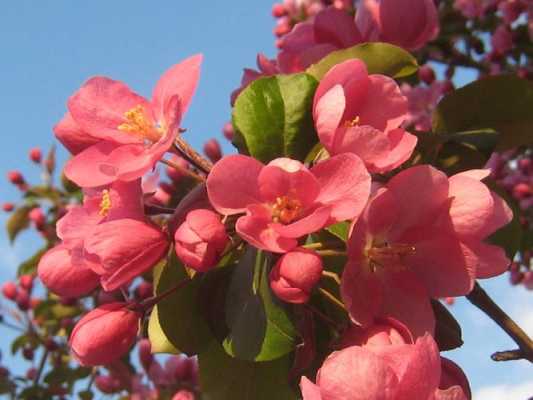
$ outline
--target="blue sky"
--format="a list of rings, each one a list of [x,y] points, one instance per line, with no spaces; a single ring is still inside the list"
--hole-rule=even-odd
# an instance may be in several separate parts
[[[236,0],[232,1],[122,1],[95,0],[90,2],[60,0],[46,1],[17,0],[3,3],[0,15],[0,51],[2,63],[0,78],[0,131],[1,144],[0,171],[18,168],[32,181],[39,178],[39,171],[27,161],[27,150],[34,146],[48,147],[53,143],[52,128],[64,113],[66,98],[91,75],[106,75],[126,82],[139,93],[149,96],[158,77],[169,66],[193,54],[201,52],[205,57],[200,85],[183,125],[188,130],[185,136],[198,149],[207,138],[214,136],[224,142],[220,129],[230,114],[229,94],[238,85],[243,67],[253,65],[258,51],[274,55],[272,30],[274,22],[270,15],[271,1]],[[479,400],[501,399],[504,392],[507,400],[524,400],[533,393],[533,370],[524,362],[497,364],[488,359],[491,351],[512,349],[514,345],[492,322],[461,299],[452,310],[463,325],[465,347],[448,355],[465,369]],[[484,284],[498,301],[533,334],[533,294],[522,289],[510,289],[505,276]],[[0,282],[13,277],[17,264],[41,243],[35,236],[23,236],[15,247],[10,247],[3,231],[0,235]],[[0,202],[17,199],[18,192],[6,183],[0,186]],[[10,335],[2,333],[0,347],[4,355],[2,362],[7,363]],[[514,394],[504,385],[520,385]],[[61,152],[61,160],[65,159],[65,153]],[[3,214],[0,222],[6,221]]]

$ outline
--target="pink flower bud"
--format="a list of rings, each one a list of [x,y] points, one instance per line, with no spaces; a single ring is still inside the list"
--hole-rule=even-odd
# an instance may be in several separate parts
[[[110,394],[116,393],[122,389],[120,380],[115,377],[107,375],[100,375],[96,377],[94,382],[96,387],[103,393]]]
[[[205,142],[203,150],[207,157],[214,163],[215,163],[222,158],[222,151],[219,142],[214,138],[213,138]]]
[[[42,152],[40,148],[36,147],[37,148],[32,148],[29,153],[29,157],[32,162],[39,164],[42,160]]]
[[[524,273],[523,273],[519,271],[511,271],[510,274],[510,283],[513,285],[517,285],[521,283],[523,281],[524,277]]]
[[[26,372],[26,378],[30,380],[34,380],[37,374],[37,370],[35,368],[31,367]]]
[[[279,18],[287,14],[287,11],[283,3],[275,3],[272,8],[272,16],[275,18]]]
[[[418,72],[419,78],[421,81],[428,85],[429,85],[435,81],[435,73],[432,67],[428,65],[424,65],[422,66],[421,66]]]
[[[525,272],[523,278],[522,283],[524,284],[525,288],[529,290],[533,290],[533,271],[527,271],[529,272]]]
[[[32,275],[26,274],[27,275],[22,275],[19,279],[19,285],[24,289],[28,291],[31,291],[33,287],[33,281],[34,277]]]
[[[181,390],[175,394],[172,398],[172,400],[194,400],[195,398],[194,394],[187,390]]]
[[[126,303],[111,303],[99,307],[86,314],[75,326],[70,338],[70,346],[75,357],[82,365],[87,366],[105,365],[124,355],[134,343],[137,335],[141,314],[135,311],[128,309]]]
[[[310,250],[300,248],[283,255],[278,261],[270,273],[270,285],[274,293],[281,299],[290,303],[306,303],[309,299],[312,290],[321,278],[323,267],[321,258],[314,252]]]
[[[522,182],[514,186],[513,191],[513,196],[516,198],[521,199],[533,194],[533,191],[531,187],[527,184]]]
[[[169,178],[174,182],[178,182],[185,176],[183,172],[182,172],[178,169],[169,166],[166,168],[166,172]],[[189,164],[186,160],[181,157],[175,156],[174,156],[169,160],[174,164],[175,164],[184,169],[189,169]]]
[[[30,361],[33,360],[34,356],[34,350],[30,347],[24,347],[22,351],[22,354],[25,359]]]
[[[28,215],[29,219],[31,220],[37,229],[40,229],[45,225],[46,221],[46,217],[40,207],[36,207],[31,210]]]
[[[5,212],[9,212],[13,211],[15,207],[13,203],[7,202],[3,204],[2,207]]]
[[[58,245],[47,252],[41,259],[38,266],[38,273],[39,277],[45,286],[52,292],[60,296],[69,297],[80,297],[87,294],[96,288],[99,284],[99,276],[86,266],[80,263],[75,264],[76,261],[74,252],[68,249],[63,245]]]
[[[18,171],[14,171],[9,171],[7,175],[8,179],[12,184],[17,185],[23,185],[25,182],[25,180],[22,174]]]
[[[19,309],[23,311],[27,311],[30,307],[30,298],[29,294],[26,290],[22,289],[21,289],[17,291],[17,295],[15,300]]]
[[[284,18],[280,18],[276,26],[273,31],[274,34],[278,37],[284,36],[284,35],[288,34],[291,30],[291,26],[288,19]]]
[[[151,344],[149,340],[147,339],[143,339],[139,341],[138,345],[139,359],[141,364],[146,371],[148,371],[153,361],[153,356],[151,352]]]
[[[198,362],[196,357],[189,357],[182,355],[173,356],[168,359],[165,364],[165,369],[170,377],[174,380],[180,382],[188,382],[194,384],[198,381]]]
[[[153,295],[153,287],[152,283],[144,281],[143,281],[135,288],[135,292],[134,292],[136,300],[141,301],[148,298]]]
[[[232,141],[234,136],[234,131],[233,126],[231,122],[226,122],[228,123],[224,124],[222,132],[223,132],[223,134],[227,140]]]
[[[4,297],[10,300],[15,301],[18,292],[16,284],[10,281],[7,282],[2,285],[2,293]]]
[[[185,220],[176,231],[174,236],[175,240],[175,250],[177,255],[182,262],[189,267],[201,272],[205,272],[215,266],[218,262],[229,240],[228,236],[218,214],[212,211],[205,209],[199,209],[188,212]]]
[[[532,159],[527,158],[523,158],[519,160],[518,161],[518,165],[521,170],[525,173],[529,172],[529,170],[532,166],[533,164]]]

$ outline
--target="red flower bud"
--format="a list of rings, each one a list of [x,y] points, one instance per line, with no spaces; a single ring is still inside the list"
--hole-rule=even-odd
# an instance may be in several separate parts
[[[36,147],[37,148],[32,148],[29,153],[29,157],[32,162],[39,164],[42,160],[42,152],[40,148]]]
[[[175,394],[172,398],[172,400],[194,400],[195,398],[194,394],[186,390],[181,390]]]
[[[279,298],[287,302],[294,303],[306,303],[309,299],[312,290],[321,278],[323,268],[321,258],[314,252],[310,250],[300,248],[283,255],[278,261],[270,273],[270,284],[273,291]]]
[[[14,171],[16,170],[12,171],[9,171],[7,175],[8,179],[12,184],[17,185],[23,185],[25,182],[23,175],[18,171]]]
[[[9,299],[10,300],[15,301],[18,292],[17,287],[18,286],[14,283],[9,281],[2,286],[2,292],[5,298]]]
[[[287,14],[287,11],[283,3],[277,3],[273,5],[272,10],[272,16],[275,18],[279,18]]]
[[[26,290],[22,289],[21,289],[17,291],[17,295],[15,300],[19,309],[23,311],[29,310],[30,306],[30,299],[29,294]]]
[[[69,341],[72,351],[75,357],[82,365],[87,366],[105,365],[124,355],[135,342],[139,325],[141,314],[135,311],[128,309],[126,303],[111,303],[98,307],[87,314],[78,322],[74,328]]]
[[[218,262],[227,244],[229,239],[224,226],[215,212],[205,209],[199,209],[188,212],[186,219],[177,230],[175,234],[175,250],[177,255],[183,263],[189,267],[201,272],[205,272],[215,266]]]
[[[30,347],[24,347],[22,351],[22,354],[25,359],[30,361],[33,360],[34,356],[34,350]]]
[[[13,203],[7,202],[3,204],[2,207],[5,212],[9,212],[13,211],[15,207]]]
[[[174,182],[178,182],[186,175],[178,169],[177,169],[171,166],[166,167],[166,172],[169,178]],[[189,164],[186,160],[181,157],[175,156],[174,156],[169,160],[174,164],[175,164],[184,169],[189,169]]]
[[[234,131],[233,126],[231,122],[227,122],[224,126],[222,131],[223,133],[223,134],[227,140],[232,141],[234,136]]]
[[[62,245],[58,245],[47,252],[41,259],[38,266],[38,273],[39,277],[45,286],[51,291],[59,296],[68,297],[80,297],[86,295],[97,287],[100,281],[99,276],[83,264],[74,264],[75,259],[73,252]]]
[[[533,192],[532,188],[527,184],[525,183],[519,183],[514,186],[513,191],[513,196],[516,198],[521,199],[526,197],[532,194]]]
[[[222,158],[222,151],[219,143],[214,137],[206,142],[205,143],[203,148],[204,152],[209,159],[214,163],[215,163]]]
[[[94,382],[96,387],[103,393],[110,394],[116,393],[122,389],[120,380],[112,376],[106,375],[100,375],[96,377]]]
[[[137,301],[141,301],[148,298],[153,295],[153,286],[150,282],[142,281],[136,288],[134,293]]]
[[[146,371],[148,371],[153,361],[153,356],[151,352],[151,344],[149,340],[147,339],[143,339],[138,342],[139,359],[141,364]]]
[[[31,291],[33,287],[33,281],[34,277],[32,275],[26,274],[27,275],[22,275],[19,279],[19,284],[22,288],[28,290],[26,291]]]
[[[419,79],[426,84],[429,85],[435,81],[435,73],[432,67],[431,67],[427,65],[423,65],[418,71]]]
[[[36,207],[31,210],[28,215],[29,219],[31,220],[37,229],[42,229],[44,226],[46,222],[46,217],[40,207]]]

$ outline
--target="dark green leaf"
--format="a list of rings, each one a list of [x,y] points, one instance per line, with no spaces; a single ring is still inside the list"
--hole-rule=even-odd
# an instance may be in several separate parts
[[[304,73],[290,75],[281,75],[259,79],[251,83],[237,98],[233,112],[233,123],[236,130],[236,138],[234,142],[241,153],[248,154],[264,162],[283,156],[303,160],[318,140],[313,124],[312,113],[312,103],[317,81],[311,76]]]
[[[335,65],[351,59],[359,59],[366,63],[369,74],[380,74],[387,75],[394,78],[400,78],[408,76],[414,73],[418,70],[418,65],[416,59],[410,54],[404,50],[391,44],[383,43],[364,43],[347,49],[343,49],[331,53],[320,61],[307,69],[307,73],[313,76],[320,81],[326,73]]]
[[[463,346],[462,331],[460,326],[453,316],[444,305],[437,300],[431,300],[431,304],[435,315],[436,321],[435,335],[434,337],[441,352],[454,349]]]
[[[348,222],[340,222],[326,228],[327,231],[338,238],[345,242],[348,240],[348,236],[350,227],[350,223]]]
[[[268,271],[269,259],[261,252],[249,247],[236,268],[228,290],[226,301],[226,321],[230,332],[223,345],[228,354],[240,359],[252,361],[267,361],[282,357],[293,350],[296,344],[295,339],[297,333],[284,307],[271,292],[268,277]]]
[[[159,302],[157,308],[158,320],[164,334],[176,349],[190,355],[198,354],[212,338],[210,330],[200,311],[197,297],[200,284],[200,278],[194,278],[188,283]],[[182,264],[178,261],[172,249],[167,265],[162,270],[156,282],[156,294],[162,294],[188,278],[187,274]]]
[[[19,277],[22,275],[31,274],[35,274],[37,269],[38,264],[41,258],[46,252],[49,248],[47,246],[37,251],[31,258],[30,258],[20,264],[17,270],[17,276]]]
[[[7,230],[8,236],[11,242],[12,243],[20,232],[25,229],[29,226],[29,212],[35,207],[29,206],[23,206],[18,208],[12,213],[7,222],[6,228]]]
[[[240,360],[228,356],[218,342],[213,341],[205,351],[199,355],[200,371],[200,382],[203,395],[211,400],[296,400],[297,396],[288,383],[289,370],[291,364],[288,356],[270,362],[252,362]]]
[[[497,146],[499,150],[507,149],[523,145],[533,145],[533,137],[533,83],[510,75],[499,75],[476,81],[445,96],[438,105],[433,115],[433,131],[438,134],[450,134],[467,131],[485,129],[492,129],[502,134]]]

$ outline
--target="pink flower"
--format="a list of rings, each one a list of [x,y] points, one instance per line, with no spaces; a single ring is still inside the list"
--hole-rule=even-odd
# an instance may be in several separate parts
[[[320,83],[315,94],[313,110],[315,125],[321,142],[330,154],[353,153],[361,157],[370,172],[383,172],[396,168],[409,158],[417,142],[416,137],[399,128],[407,116],[407,99],[402,95],[398,86],[394,80],[382,75],[368,75],[365,64],[359,60],[349,60],[335,66],[328,72]]]
[[[149,101],[131,91],[124,83],[104,77],[94,77],[87,81],[68,101],[69,113],[55,130],[58,137],[74,152],[82,151],[66,164],[65,173],[68,178],[82,187],[96,187],[106,185],[117,180],[129,181],[137,179],[149,171],[171,146],[177,134],[182,115],[186,112],[196,87],[202,57],[198,55],[190,58],[172,67],[162,76],[154,89],[152,100]],[[91,140],[87,141],[81,140],[86,136],[95,140],[95,144],[90,145]]]
[[[512,33],[507,26],[502,24],[496,28],[491,37],[491,44],[495,52],[499,54],[503,55],[512,49],[513,45],[513,38]]]
[[[419,131],[432,131],[431,120],[432,114],[437,104],[446,91],[449,86],[446,81],[434,81],[428,86],[419,86],[413,87],[406,83],[402,84],[401,88],[402,94],[408,99],[408,110],[404,124],[404,126],[412,126]]]
[[[236,221],[236,230],[239,235],[255,247],[269,251],[283,253],[294,249],[297,245],[297,239],[340,221],[357,219],[367,201],[370,189],[370,177],[361,160],[353,154],[342,154],[319,163],[309,170],[299,161],[286,158],[275,159],[266,166],[253,158],[241,155],[226,156],[214,166],[207,179],[207,188],[210,202],[217,211],[224,215],[247,214]]]
[[[333,7],[328,7],[318,13],[315,17],[296,25],[293,30],[282,39],[280,45],[280,51],[278,55],[278,64],[281,72],[286,73],[301,72],[311,65],[317,62],[333,51],[353,46],[363,41],[360,33],[355,24],[353,19],[346,11],[337,9]]]
[[[39,277],[45,286],[52,292],[60,296],[76,298],[86,295],[96,288],[99,284],[100,279],[99,276],[83,263],[77,263],[74,258],[82,256],[75,251],[68,249],[63,243],[53,248],[43,255],[38,266],[38,273]]]
[[[357,10],[355,22],[365,41],[383,41],[411,50],[416,50],[422,47],[428,42],[436,38],[439,32],[439,22],[438,15],[434,0],[362,0]]]
[[[370,326],[378,316],[391,316],[404,322],[417,337],[427,332],[433,333],[435,319],[428,299],[466,295],[470,292],[476,278],[489,278],[500,274],[507,270],[509,262],[502,248],[484,243],[484,239],[512,220],[512,212],[503,200],[479,181],[489,175],[489,170],[473,170],[460,173],[448,179],[445,174],[426,164],[405,170],[393,177],[386,186],[375,192],[362,216],[354,226],[349,242],[349,261],[343,273],[341,290],[344,301],[354,322],[362,326]]]
[[[315,385],[303,376],[300,385],[304,400],[372,400],[377,399],[404,400],[452,400],[466,400],[470,398],[468,382],[458,367],[454,365],[453,378],[450,377],[448,360],[440,358],[437,346],[432,337],[427,334],[414,341],[408,330],[400,322],[388,320],[367,330],[359,330],[356,335],[352,335],[352,343],[342,350],[334,352],[327,358],[318,372]],[[441,364],[447,368],[441,374]],[[455,379],[461,374],[464,379]],[[462,384],[466,384],[466,392]],[[445,391],[438,389],[446,387]],[[457,397],[444,397],[453,395]]]
[[[196,209],[188,213],[185,220],[177,230],[174,236],[175,240],[175,251],[180,260],[187,266],[201,272],[205,272],[216,266],[229,240],[229,238],[219,216],[212,211],[205,209]]]
[[[140,318],[140,313],[128,309],[126,303],[110,303],[99,307],[86,314],[76,325],[73,330],[69,341],[72,351],[75,357],[82,365],[87,366],[105,365],[124,355],[134,343],[136,339]]]
[[[194,400],[195,398],[194,394],[191,392],[187,390],[179,390],[172,398],[172,400]]]
[[[75,206],[57,223],[57,234],[62,239],[65,246],[81,256],[77,257],[75,265],[86,265],[100,276],[102,287],[109,292],[124,285],[153,266],[164,257],[168,248],[168,239],[161,229],[145,218],[143,209],[141,184],[139,179],[131,182],[116,182],[106,188],[86,190],[83,206]],[[125,240],[124,232],[136,232]]]
[[[270,273],[270,285],[273,292],[281,299],[287,302],[297,304],[306,303],[309,299],[312,290],[317,284],[321,277],[323,268],[321,257],[316,252],[302,248],[298,248],[283,255],[278,261]]]

